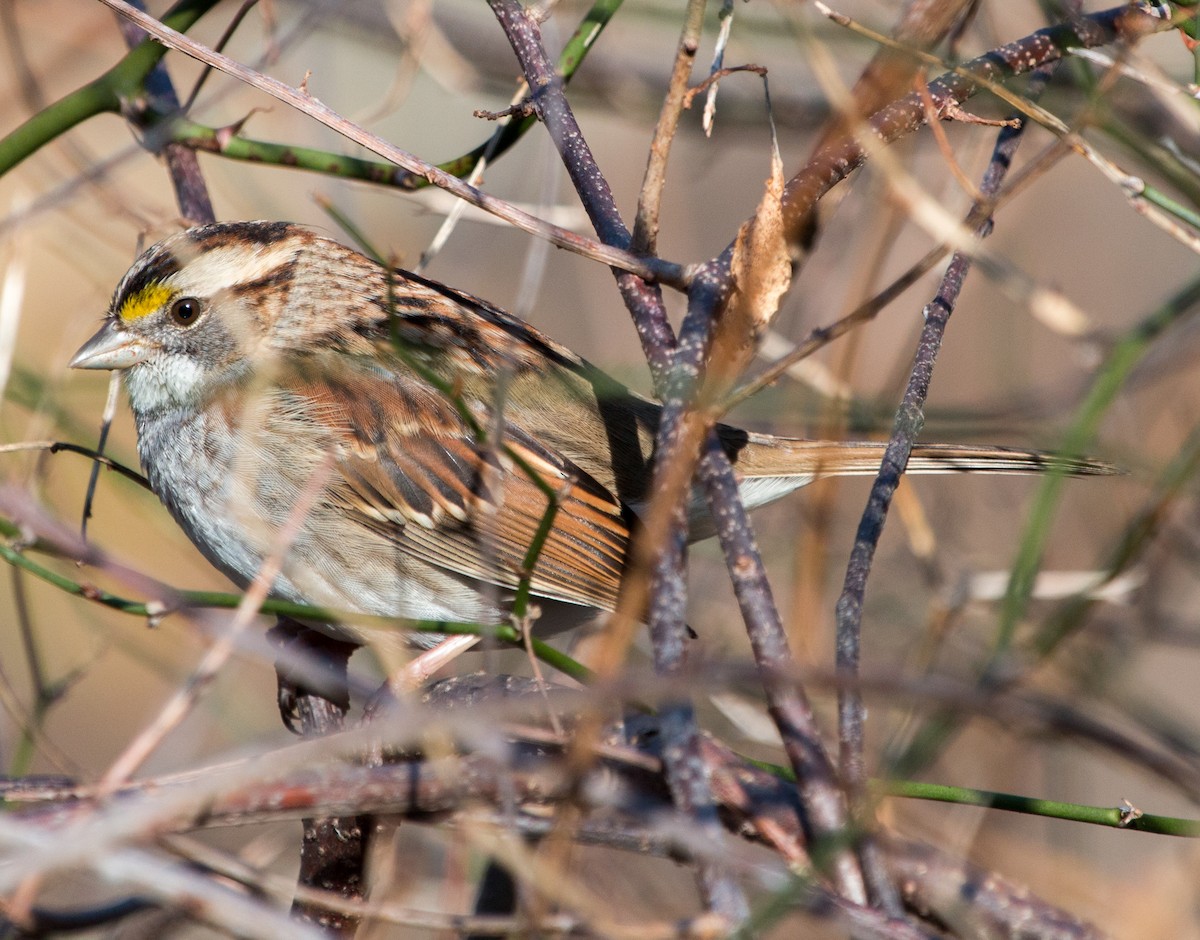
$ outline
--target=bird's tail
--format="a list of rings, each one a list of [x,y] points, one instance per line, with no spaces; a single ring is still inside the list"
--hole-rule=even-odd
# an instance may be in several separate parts
[[[746,477],[808,476],[812,479],[827,476],[873,475],[879,470],[886,444],[879,442],[830,442],[793,439],[751,434],[736,456],[737,468]],[[943,444],[918,444],[914,448],[907,465],[907,472],[924,474],[973,472],[996,474],[1025,474],[1058,471],[1074,476],[1111,475],[1120,471],[1112,465],[1088,458],[1078,458],[1041,451],[1002,447]]]
[[[878,473],[886,445],[881,442],[836,442],[804,440],[735,432],[724,437],[741,479],[740,490],[747,509],[764,505],[820,478],[835,476],[870,476]],[[1057,471],[1074,476],[1109,475],[1122,472],[1112,465],[1087,458],[1077,458],[1040,451],[1001,447],[940,444],[925,444],[914,447],[905,472],[926,474],[975,473],[1004,474],[1030,474]],[[705,533],[703,499],[698,496],[692,509],[693,530]]]

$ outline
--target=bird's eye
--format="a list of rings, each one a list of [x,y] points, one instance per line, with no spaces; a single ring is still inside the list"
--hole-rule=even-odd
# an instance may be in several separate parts
[[[170,307],[169,314],[171,321],[179,326],[191,326],[201,314],[201,304],[196,298],[185,297],[174,301]]]

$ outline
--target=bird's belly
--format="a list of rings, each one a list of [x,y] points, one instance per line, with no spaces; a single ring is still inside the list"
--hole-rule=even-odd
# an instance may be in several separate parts
[[[188,420],[142,421],[139,426],[139,453],[152,488],[199,551],[243,590],[256,580],[266,565],[279,568],[269,592],[273,597],[298,603],[363,614],[418,620],[494,624],[506,621],[504,591],[428,564],[398,548],[395,543],[350,522],[323,497],[319,480],[303,474],[299,480],[259,457],[202,412]],[[350,625],[319,627],[342,638],[362,639]],[[315,494],[303,492],[309,483],[319,488]]]

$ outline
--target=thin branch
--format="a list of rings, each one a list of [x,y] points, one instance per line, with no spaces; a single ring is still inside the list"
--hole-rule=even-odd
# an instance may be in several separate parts
[[[161,44],[147,39],[132,50],[116,65],[101,76],[42,109],[0,140],[0,177],[45,145],[89,118],[102,113],[119,113],[125,99],[142,93],[144,82],[166,52]],[[162,19],[173,31],[188,29],[216,4],[217,0],[179,0]]]
[[[541,835],[537,817],[511,814],[513,804],[531,811],[574,796],[563,760],[564,742],[549,736],[517,734],[509,738],[510,754],[505,766],[496,762],[494,746],[446,760],[416,758],[376,767],[328,760],[304,765],[285,759],[294,769],[221,790],[194,804],[195,817],[180,815],[168,827],[174,832],[198,824],[241,825],[318,813],[348,815],[370,810],[417,821],[486,805],[510,814],[496,823]],[[953,909],[972,922],[1011,927],[1023,917],[1026,931],[1056,925],[1078,931],[1065,936],[1094,936],[1092,928],[991,873],[918,843],[890,838],[883,845],[885,862],[903,881],[907,898],[915,909],[938,916]],[[605,819],[585,819],[576,838],[582,843],[606,845],[622,851],[695,860],[707,847],[666,826],[647,828],[628,812],[628,806],[662,806],[661,724],[645,715],[625,719],[639,747],[610,750],[599,773],[618,776],[628,797],[621,807],[602,800],[586,807]],[[745,839],[771,848],[792,866],[808,864],[801,805],[788,781],[748,763],[711,736],[703,736],[702,747],[728,829]],[[788,904],[817,912],[831,902],[856,927],[875,926],[866,936],[927,937],[911,923],[870,912],[832,896],[810,881],[787,884]],[[1022,798],[917,784],[911,789],[927,797],[978,805],[997,799],[1018,809],[1033,809]],[[355,917],[393,919],[382,908],[304,890],[301,900]],[[257,889],[274,893],[278,882],[206,853],[201,864]],[[40,793],[11,791],[9,798],[35,797],[69,807],[81,794],[69,781],[45,780]],[[138,808],[154,801],[154,794],[182,785],[166,777],[126,791],[123,798]],[[639,936],[643,926],[583,919],[609,936]],[[489,700],[464,687],[465,697],[457,707],[489,708]],[[963,908],[960,892],[944,890],[952,882],[984,902]],[[1126,825],[1137,828],[1147,817],[1125,810]],[[25,820],[51,826],[53,818],[43,810]],[[1119,828],[1122,821],[1107,810],[1094,815]],[[201,770],[192,782],[210,780],[214,772]],[[1067,806],[1049,806],[1050,815],[1066,815]],[[494,677],[487,682],[497,689],[507,677]]]
[[[633,240],[616,207],[615,200],[562,91],[562,81],[553,70],[541,41],[538,24],[516,0],[490,0],[490,5],[517,56],[531,92],[531,101],[553,140],[599,237],[607,244],[629,246]],[[683,566],[685,539],[682,495],[693,465],[660,453],[656,481],[663,469],[680,474],[678,492],[666,496],[659,490],[653,506],[663,507],[675,523],[659,532],[648,521],[646,537],[636,541],[656,546],[655,579],[649,619],[657,670],[666,675],[678,671],[686,629],[682,614],[685,592]],[[720,830],[708,785],[707,772],[698,753],[698,732],[690,704],[682,700],[666,708],[664,734],[670,743],[667,756],[668,780],[678,808],[696,821],[702,831],[716,837]],[[744,921],[749,907],[739,887],[720,866],[701,864],[699,874],[706,905],[735,924]],[[644,338],[654,332],[655,341],[649,344],[648,358],[661,377],[672,339],[659,296],[630,308]],[[626,593],[623,629],[614,631],[615,642],[627,642],[636,613],[631,615]],[[663,428],[671,427],[671,415],[664,415]],[[643,568],[635,557],[632,570]],[[610,657],[607,668],[612,669],[617,661]]]
[[[936,296],[924,311],[925,320],[909,379],[879,471],[862,514],[836,608],[836,666],[838,673],[856,680],[859,673],[863,606],[868,576],[894,493],[924,423],[924,405],[941,341],[970,266],[970,257],[958,251],[952,258]],[[864,744],[866,708],[854,682],[838,690],[839,767],[858,816],[867,810]],[[1000,131],[982,183],[974,214],[986,213],[998,194],[1025,131],[1020,123]],[[869,836],[862,844],[863,863],[876,892],[891,897],[895,891],[878,864],[878,846]],[[1052,63],[1036,71],[1028,93],[1035,100],[1049,81],[1055,68]],[[990,216],[978,223],[977,236],[982,239],[993,231]]]
[[[686,636],[683,618],[683,501],[715,414],[691,406],[712,344],[712,327],[734,290],[731,269],[734,244],[717,258],[694,269],[688,292],[689,305],[677,350],[668,326],[652,335],[646,324],[665,324],[665,313],[658,295],[625,295],[665,405],[656,448],[655,495],[643,517],[642,537],[636,540],[617,613],[610,620],[601,674],[616,670],[649,596],[649,619],[657,669],[666,676],[680,669]],[[501,18],[531,87],[540,90],[533,100],[557,145],[598,231],[616,239],[629,237],[611,202],[611,196],[548,66],[534,26],[516,3],[493,1],[507,19]],[[828,789],[833,776],[810,711],[793,702],[772,699],[773,710],[806,795],[816,800],[805,815],[816,838],[840,838],[845,826],[845,812],[835,788]],[[832,870],[840,889],[850,900],[866,899],[860,875],[855,874],[853,856],[834,848]],[[711,439],[706,484],[720,483],[731,499],[738,500],[730,459]],[[693,781],[700,778],[686,761],[694,751],[684,730],[688,724],[682,711],[670,730],[680,732],[678,779]],[[787,650],[781,627],[756,645],[756,650]],[[756,551],[735,561],[761,575],[761,560]],[[766,579],[755,577],[745,581],[747,593],[760,590]],[[743,512],[733,524],[747,526]],[[653,572],[653,590],[649,590],[648,572]],[[769,633],[771,619],[760,624]],[[725,507],[713,504],[714,516]],[[762,603],[774,606],[768,595]],[[734,339],[731,351],[740,348]]]
[[[635,274],[649,280],[679,286],[686,285],[687,273],[681,266],[654,258],[643,258],[547,223],[505,201],[489,195],[384,140],[345,118],[301,88],[294,87],[262,74],[189,38],[139,11],[124,0],[100,0],[106,5],[134,22],[164,45],[205,63],[293,107],[352,141],[484,210],[503,219],[519,229],[590,258]]]
[[[959,105],[979,90],[981,81],[999,85],[1005,80],[1026,73],[1043,64],[1057,60],[1071,50],[1133,40],[1144,35],[1173,28],[1171,21],[1155,17],[1130,6],[1125,6],[1072,19],[1067,23],[1049,27],[982,55],[929,84],[930,95],[938,105],[950,99]],[[869,149],[856,138],[834,143],[814,156],[788,183],[783,204],[789,243],[801,247],[811,223],[811,214],[821,196],[865,162]],[[926,121],[921,96],[914,93],[881,109],[866,122],[869,134],[886,145],[914,132]]]
[[[666,168],[670,151],[682,112],[689,79],[699,44],[706,4],[703,0],[689,0],[669,82],[650,146],[650,152],[640,191],[632,239],[635,250],[653,253],[657,247],[661,201],[666,179]]]

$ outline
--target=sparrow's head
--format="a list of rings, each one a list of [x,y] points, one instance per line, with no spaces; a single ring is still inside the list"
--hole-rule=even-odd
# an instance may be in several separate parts
[[[490,382],[502,371],[543,377],[559,368],[583,369],[582,361],[523,322],[477,299],[410,273],[386,267],[334,241],[292,223],[256,221],[211,224],[189,229],[155,244],[137,260],[116,288],[104,326],[70,360],[74,368],[124,371],[132,408],[139,415],[165,408],[196,407],[213,391],[257,373],[270,379],[272,369],[314,377],[331,364],[327,352],[344,353],[365,370],[407,369],[414,359],[449,383]]]
[[[284,325],[301,319],[311,324],[317,312],[328,303],[327,289],[296,291],[297,284],[309,283],[317,259],[352,251],[290,223],[260,221],[211,224],[190,229],[155,244],[136,261],[117,286],[103,328],[76,353],[70,364],[74,368],[125,371],[132,405],[136,412],[193,403],[211,387],[244,374],[255,357],[268,354],[287,331]]]

